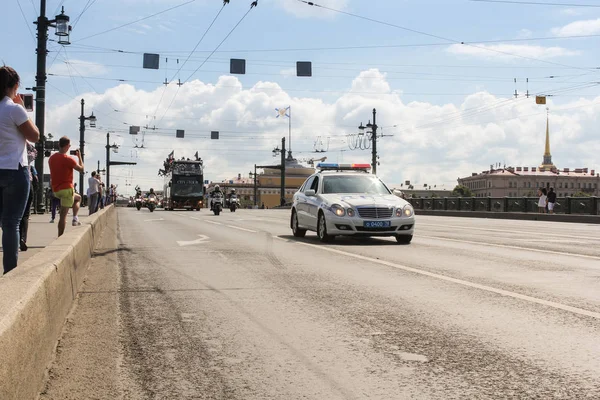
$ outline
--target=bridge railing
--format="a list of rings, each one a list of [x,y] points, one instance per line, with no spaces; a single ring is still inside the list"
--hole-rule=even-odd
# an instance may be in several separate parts
[[[443,198],[413,198],[407,199],[416,210],[441,211],[487,212],[507,212],[538,213],[538,197],[532,197],[445,197]],[[600,215],[600,202],[598,197],[561,197],[556,200],[554,209],[554,213],[561,214]]]

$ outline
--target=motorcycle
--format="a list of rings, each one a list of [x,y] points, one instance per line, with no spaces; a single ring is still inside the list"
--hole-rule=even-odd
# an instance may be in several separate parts
[[[223,208],[223,196],[220,194],[216,194],[211,200],[211,210],[213,211],[214,215],[219,215]]]
[[[140,197],[139,197],[135,199],[135,206],[139,212],[143,204],[143,199]]]
[[[232,195],[228,201],[228,205],[231,212],[235,212],[236,210],[236,209],[240,208],[240,204],[239,200],[236,195]]]
[[[149,197],[147,200],[147,207],[151,213],[152,212],[153,212],[157,206],[157,201],[155,197]]]

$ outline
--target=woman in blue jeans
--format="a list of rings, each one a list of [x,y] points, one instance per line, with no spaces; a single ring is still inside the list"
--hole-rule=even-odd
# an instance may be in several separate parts
[[[3,268],[5,274],[17,266],[19,246],[19,224],[23,216],[30,188],[29,163],[27,157],[27,141],[35,143],[40,138],[39,130],[29,118],[25,110],[22,97],[17,93],[20,83],[19,75],[13,68],[3,65],[0,69],[0,221],[2,229]]]

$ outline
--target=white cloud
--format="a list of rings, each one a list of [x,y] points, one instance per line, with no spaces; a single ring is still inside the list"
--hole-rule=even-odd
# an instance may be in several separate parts
[[[86,162],[95,166],[98,159],[104,166],[104,149],[106,130],[114,130],[112,139],[123,146],[115,159],[137,161],[137,167],[112,167],[113,181],[125,188],[125,177],[131,174],[128,183],[138,183],[144,188],[162,186],[157,172],[167,154],[174,149],[176,156],[191,157],[197,150],[206,163],[206,178],[217,182],[241,174],[246,176],[253,165],[273,162],[271,151],[287,133],[288,120],[276,119],[275,108],[292,105],[292,149],[298,158],[311,158],[314,143],[319,137],[330,144],[329,159],[333,161],[356,162],[370,162],[370,151],[348,151],[344,135],[356,133],[356,127],[370,119],[373,107],[377,108],[377,122],[388,136],[381,138],[379,146],[381,166],[378,171],[385,181],[395,184],[409,179],[415,184],[445,185],[451,189],[456,183],[456,179],[484,169],[497,162],[504,162],[508,165],[531,166],[540,165],[544,147],[546,109],[535,105],[533,99],[500,98],[483,91],[468,96],[459,104],[436,104],[428,102],[405,102],[400,94],[391,91],[384,74],[376,69],[360,72],[352,84],[352,91],[330,101],[312,97],[294,97],[276,83],[263,81],[246,90],[235,76],[223,76],[213,85],[195,79],[180,87],[168,87],[157,113],[157,120],[145,118],[153,115],[165,88],[161,85],[152,91],[139,90],[125,83],[100,94],[88,93],[61,105],[48,107],[48,132],[64,134],[78,140],[79,98],[86,98],[86,112],[93,111],[98,118],[98,130],[86,130]],[[600,103],[599,97],[593,100],[579,99],[559,107],[551,104],[551,141],[554,163],[560,167],[587,167],[599,170],[597,154],[599,150],[596,136]],[[162,129],[146,131],[144,149],[132,150],[133,142],[127,132],[127,124],[156,126]],[[185,129],[186,139],[175,139],[175,129]],[[211,130],[220,130],[221,140],[208,139]],[[173,99],[172,105],[164,120],[160,119]]]
[[[458,44],[454,44],[448,47],[446,51],[453,54],[488,59],[499,59],[510,60],[520,57],[528,57],[542,59],[547,59],[560,57],[573,56],[580,54],[579,52],[560,47],[547,47],[532,45],[508,44],[496,44],[492,45],[478,44],[468,45]]]
[[[74,59],[67,61],[60,62],[62,63],[57,62],[54,64],[49,72],[54,74],[61,75],[70,75],[77,76],[80,74],[84,76],[92,76],[103,75],[107,73],[108,69],[104,65],[92,62]]]
[[[325,9],[314,6],[310,6],[305,3],[303,3],[293,0],[275,0],[276,4],[287,12],[301,18],[335,18],[336,13]],[[348,4],[348,0],[323,0],[317,3],[337,10],[345,10]]]
[[[562,36],[560,37],[568,36],[585,35],[589,35],[600,34],[600,18],[593,20],[582,20],[573,22],[561,27],[555,28],[552,29],[552,33],[557,36]]]

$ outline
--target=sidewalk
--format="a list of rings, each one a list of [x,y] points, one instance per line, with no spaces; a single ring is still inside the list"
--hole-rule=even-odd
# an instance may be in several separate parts
[[[58,229],[57,225],[58,221],[58,214],[54,223],[49,223],[51,217],[50,213],[41,215],[37,214],[30,215],[28,238],[28,250],[24,252],[20,251],[18,263],[20,264],[24,262],[53,242],[58,236]],[[75,227],[71,226],[72,218],[72,214],[70,213],[67,220],[67,226],[65,230],[65,234],[72,230],[79,229],[83,226]],[[84,223],[88,217],[88,212],[87,208],[81,208],[80,213],[79,220]],[[2,252],[2,248],[0,243],[0,256]]]

